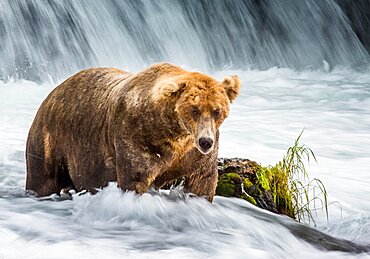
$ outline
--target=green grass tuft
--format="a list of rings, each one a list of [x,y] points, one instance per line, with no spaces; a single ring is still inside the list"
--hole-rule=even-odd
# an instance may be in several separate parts
[[[269,168],[265,173],[265,177],[269,177],[270,181],[269,183],[276,205],[279,210],[301,222],[310,224],[311,222],[315,224],[312,212],[317,209],[316,203],[319,202],[321,208],[325,209],[325,212],[328,220],[328,208],[327,191],[322,181],[316,178],[310,180],[306,169],[305,162],[309,163],[312,159],[316,162],[316,158],[312,150],[304,145],[300,145],[300,140],[303,133],[303,130],[295,141],[293,146],[288,148],[287,152],[283,159],[273,167]]]

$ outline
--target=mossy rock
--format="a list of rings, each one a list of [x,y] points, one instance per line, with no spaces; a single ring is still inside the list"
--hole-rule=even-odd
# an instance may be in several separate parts
[[[224,174],[219,177],[218,184],[216,190],[216,195],[227,197],[237,197],[240,192],[241,194],[241,182],[242,180],[240,175],[236,173],[228,173]]]
[[[235,197],[243,199],[261,208],[269,210],[276,213],[279,212],[276,208],[276,204],[274,202],[274,197],[271,191],[270,183],[273,174],[270,168],[263,167],[255,162],[247,159],[235,158],[229,159],[222,158],[218,160],[218,168],[219,176],[218,185],[216,191],[216,195],[228,197]]]

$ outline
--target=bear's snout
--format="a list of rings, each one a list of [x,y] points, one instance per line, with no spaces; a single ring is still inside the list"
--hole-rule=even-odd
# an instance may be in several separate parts
[[[208,153],[213,146],[213,139],[209,138],[204,138],[204,137],[199,139],[199,145],[201,149],[201,152],[205,154]]]

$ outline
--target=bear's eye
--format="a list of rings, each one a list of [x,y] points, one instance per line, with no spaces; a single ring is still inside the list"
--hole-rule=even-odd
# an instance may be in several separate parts
[[[194,106],[191,110],[191,113],[192,117],[196,119],[196,118],[200,117],[201,114],[199,109],[195,107]]]
[[[215,109],[217,110],[213,110],[212,114],[215,119],[216,117],[216,119],[220,117],[221,115],[221,113],[219,109]]]

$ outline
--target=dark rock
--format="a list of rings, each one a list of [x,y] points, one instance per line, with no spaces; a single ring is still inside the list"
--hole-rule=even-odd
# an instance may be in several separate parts
[[[260,183],[256,174],[262,167],[255,162],[248,159],[236,158],[228,159],[230,158],[218,158],[218,167],[219,179],[216,191],[216,195],[228,197],[234,197],[241,198],[259,207],[275,213],[280,213],[275,204],[273,196],[270,190],[264,189]]]

